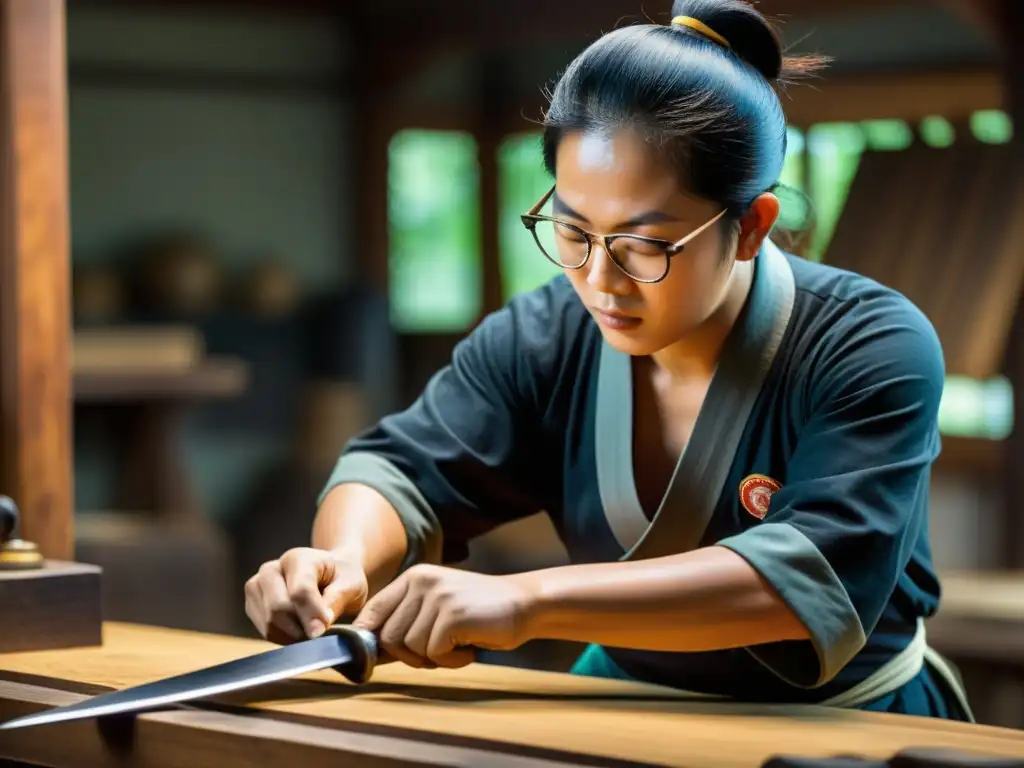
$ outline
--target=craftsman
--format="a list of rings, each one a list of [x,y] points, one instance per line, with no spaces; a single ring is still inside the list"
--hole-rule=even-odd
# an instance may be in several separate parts
[[[246,586],[246,612],[263,636],[281,644],[314,635],[344,614],[378,633],[387,653],[410,666],[456,667],[473,661],[472,648],[511,649],[537,637],[588,643],[573,672],[641,680],[737,701],[820,704],[970,720],[960,683],[925,641],[922,620],[936,611],[940,594],[928,534],[930,468],[940,449],[936,418],[945,378],[942,349],[931,324],[906,298],[866,278],[794,257],[770,241],[780,211],[777,187],[786,152],[786,120],[773,83],[811,71],[821,60],[784,58],[777,34],[753,7],[737,0],[676,0],[669,23],[624,26],[596,40],[570,65],[552,93],[542,144],[554,187],[523,218],[544,256],[563,267],[563,274],[483,319],[408,410],[388,416],[347,445],[321,497],[310,548],[294,549],[262,567]],[[507,576],[482,575],[444,566],[464,559],[470,539],[541,510],[550,516],[574,564]]]

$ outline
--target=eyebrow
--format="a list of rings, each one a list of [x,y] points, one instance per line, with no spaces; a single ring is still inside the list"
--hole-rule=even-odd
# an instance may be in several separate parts
[[[661,211],[651,210],[635,215],[626,221],[618,223],[613,229],[630,229],[653,224],[682,221],[677,217]],[[565,215],[585,223],[590,224],[589,220],[584,216],[569,206],[555,192],[552,198],[552,205],[553,213]]]

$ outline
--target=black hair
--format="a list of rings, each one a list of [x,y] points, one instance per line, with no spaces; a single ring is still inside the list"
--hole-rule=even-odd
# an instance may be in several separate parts
[[[812,72],[826,61],[821,57],[791,58],[784,56],[779,35],[759,12],[742,0],[674,0],[670,18],[691,17],[727,41],[728,47],[701,31],[679,24],[640,24],[623,27],[602,36],[581,53],[564,72],[552,92],[544,120],[543,151],[545,167],[554,176],[558,144],[568,132],[594,132],[606,134],[625,128],[634,130],[663,152],[677,170],[680,184],[692,194],[717,202],[728,211],[722,221],[732,225],[758,195],[776,188],[787,150],[787,123],[775,85]]]

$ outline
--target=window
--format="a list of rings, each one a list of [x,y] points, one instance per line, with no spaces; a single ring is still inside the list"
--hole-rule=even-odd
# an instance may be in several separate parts
[[[392,324],[399,332],[456,332],[468,329],[476,320],[482,309],[479,172],[477,146],[474,137],[468,133],[445,131],[404,130],[394,135],[389,148],[388,194],[389,244],[389,286]]]
[[[948,376],[939,413],[939,429],[945,435],[1001,440],[1009,437],[1013,426],[1013,390],[1010,381],[1003,377],[982,381],[960,376]]]
[[[973,135],[978,141],[995,144],[1008,143],[1012,138],[1013,131],[1012,122],[1008,114],[999,110],[983,110],[973,114],[970,121],[970,127]]]
[[[787,151],[782,172],[780,176],[780,182],[787,186],[804,191],[805,169],[805,136],[801,130],[790,126],[787,130]]]
[[[874,120],[861,123],[825,123],[812,126],[808,132],[806,144],[809,183],[808,196],[812,202],[817,224],[814,238],[807,256],[813,260],[822,260],[842,212],[850,186],[856,174],[862,154],[866,149],[889,151],[904,149],[913,142],[913,133],[905,122],[897,120]]]
[[[500,146],[498,152],[499,198],[499,235],[500,241],[499,260],[502,282],[503,298],[507,300],[518,294],[533,290],[560,273],[559,268],[543,256],[530,233],[522,226],[520,215],[530,209],[549,189],[553,181],[544,168],[540,133],[525,133],[507,137]]]
[[[955,129],[949,121],[940,116],[930,116],[923,119],[919,127],[919,134],[926,145],[937,148],[944,148],[952,145],[955,140]]]

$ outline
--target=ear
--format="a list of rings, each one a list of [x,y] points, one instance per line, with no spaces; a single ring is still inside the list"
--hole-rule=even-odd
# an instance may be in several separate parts
[[[774,226],[778,217],[780,206],[778,198],[773,193],[763,193],[755,199],[746,212],[740,219],[740,228],[735,257],[737,261],[748,261],[754,258],[760,249],[763,242]]]

